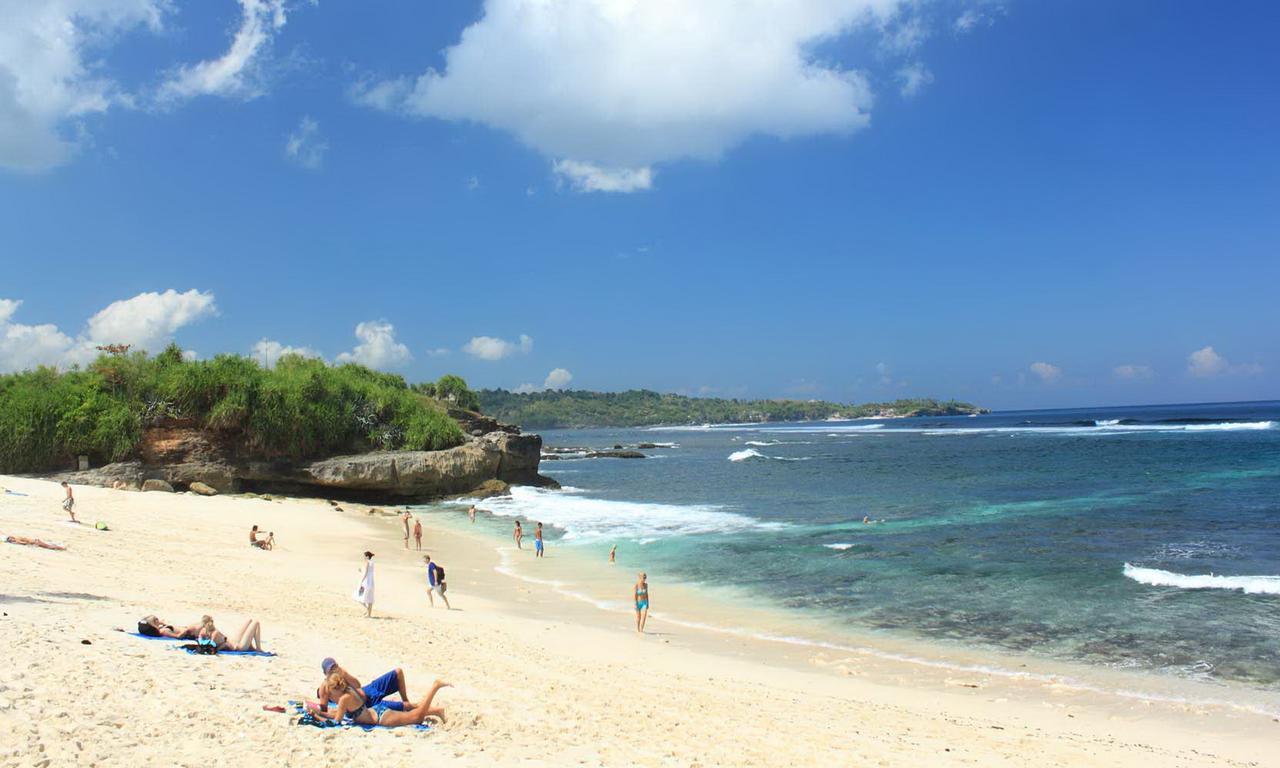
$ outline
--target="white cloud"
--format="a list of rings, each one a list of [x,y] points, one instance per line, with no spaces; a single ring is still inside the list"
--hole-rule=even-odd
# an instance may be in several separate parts
[[[452,352],[449,348],[442,347],[435,348],[426,350],[426,355],[429,357],[442,357],[450,355]]]
[[[73,338],[52,324],[30,325],[12,322],[21,301],[0,299],[0,371],[19,371],[42,365],[65,366],[91,361],[98,353],[95,346],[109,344],[130,344],[135,349],[155,351],[169,342],[181,327],[216,313],[213,294],[191,290],[181,294],[171,289],[161,293],[144,293],[127,300],[115,302],[89,318],[84,331]]]
[[[918,94],[924,87],[933,82],[934,78],[933,74],[920,62],[913,62],[898,70],[897,75],[900,82],[900,94],[905,98],[911,98]]]
[[[131,101],[116,83],[102,74],[97,53],[120,35],[139,26],[158,31],[169,2],[165,0],[5,0],[0,3],[0,117],[0,168],[29,172],[44,171],[67,162],[89,136],[79,119]]]
[[[1226,375],[1258,375],[1263,371],[1262,366],[1255,363],[1237,364],[1232,364],[1211,346],[1206,346],[1189,354],[1187,371],[1189,375],[1200,378],[1211,378]]]
[[[605,169],[591,163],[571,160],[558,160],[553,165],[553,173],[566,182],[575,190],[581,192],[620,192],[625,193],[651,189],[654,172],[650,167]]]
[[[283,28],[287,20],[284,0],[238,0],[241,7],[241,21],[228,50],[220,57],[177,67],[161,85],[157,97],[161,103],[171,103],[205,95],[225,96],[251,99],[263,94],[262,73],[262,60],[268,52],[274,35]]]
[[[490,361],[500,360],[518,352],[526,354],[531,351],[533,342],[532,338],[522,333],[517,342],[508,341],[500,338],[485,336],[474,337],[461,349],[467,354],[480,359]]]
[[[114,302],[88,319],[85,336],[94,344],[130,344],[133,348],[149,351],[157,350],[172,340],[173,334],[181,327],[202,318],[217,313],[213,294],[192,289],[183,293],[170,289],[162,293],[146,292],[129,299]]]
[[[318,122],[309,116],[303,116],[297,128],[287,136],[285,146],[285,154],[286,158],[304,168],[311,170],[317,170],[322,166],[324,157],[329,147],[327,141],[320,135]]]
[[[538,389],[533,383],[524,383],[511,390],[517,394],[530,394],[538,391]]]
[[[1059,380],[1063,373],[1061,368],[1052,364],[1045,362],[1033,362],[1029,367],[1030,372],[1036,376],[1044,383],[1053,383]]]
[[[573,375],[567,369],[561,368],[554,368],[547,376],[543,385],[544,389],[553,390],[560,390],[566,388],[573,378]]]
[[[373,368],[383,369],[397,366],[412,360],[412,356],[407,346],[395,340],[394,326],[386,321],[368,321],[357,324],[354,334],[360,342],[352,351],[339,354],[336,359],[337,363],[356,363]]]
[[[485,0],[483,17],[464,30],[459,41],[445,51],[444,71],[429,70],[418,77],[362,82],[352,88],[352,98],[361,104],[422,117],[478,122],[513,134],[524,143],[556,161],[555,170],[584,191],[634,191],[650,188],[653,164],[691,158],[713,160],[754,134],[786,139],[817,134],[847,134],[868,125],[873,96],[865,74],[814,55],[815,45],[866,28],[885,35],[884,45],[893,52],[913,51],[926,34],[918,19],[902,17],[907,0],[794,0],[784,3],[761,0],[647,0],[643,2],[612,0]]]
[[[1113,373],[1116,378],[1124,380],[1135,380],[1148,379],[1152,377],[1153,371],[1149,366],[1143,365],[1126,364],[1117,366],[1113,369]]]
[[[1002,15],[1005,11],[1003,7],[997,3],[984,2],[979,7],[967,8],[953,22],[953,29],[959,34],[967,33],[980,26],[991,26],[995,20],[995,16]]]
[[[269,368],[274,367],[278,360],[285,355],[298,355],[304,357],[323,359],[320,353],[308,347],[297,347],[285,345],[277,341],[264,338],[254,344],[250,355],[265,367]]]

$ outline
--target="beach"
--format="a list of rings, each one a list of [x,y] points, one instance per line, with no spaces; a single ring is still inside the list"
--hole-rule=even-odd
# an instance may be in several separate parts
[[[422,513],[425,551],[446,566],[453,611],[428,606],[420,554],[404,550],[400,521],[352,503],[337,511],[323,500],[128,492],[77,486],[77,515],[89,525],[65,524],[56,483],[0,476],[0,486],[17,493],[0,495],[0,532],[65,543],[66,552],[0,545],[0,642],[10,663],[0,666],[0,764],[18,766],[161,764],[174,765],[331,765],[375,761],[381,765],[1032,765],[1274,765],[1280,725],[1272,715],[1229,706],[1136,698],[1058,687],[1050,678],[1015,678],[734,635],[662,620],[662,584],[656,584],[651,633],[639,636],[627,611],[606,610],[528,577],[532,552],[508,552],[509,545],[467,529],[465,507],[441,507]],[[318,729],[293,724],[294,716],[262,709],[313,696],[327,655],[365,681],[398,666],[404,669],[411,697],[421,695],[437,677],[453,684],[435,699],[450,719],[426,732],[408,729]],[[251,617],[262,621],[264,646],[276,657],[191,656],[167,643],[124,634],[148,613],[182,625],[206,612],[229,634]],[[377,601],[371,620],[351,598],[365,549],[376,553]],[[247,533],[254,524],[275,534],[278,549],[266,553],[247,546]],[[633,573],[616,574],[624,604]],[[557,567],[553,541],[546,562]]]

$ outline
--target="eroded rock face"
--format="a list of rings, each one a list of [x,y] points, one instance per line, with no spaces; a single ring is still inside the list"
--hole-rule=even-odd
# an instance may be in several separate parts
[[[238,459],[199,430],[181,427],[152,430],[144,441],[141,461],[122,462],[83,472],[62,473],[56,477],[73,483],[111,487],[118,482],[149,490],[190,490],[207,495],[251,490],[310,495],[340,494],[373,498],[422,499],[469,493],[481,488],[490,493],[509,484],[556,486],[555,482],[538,474],[541,451],[541,437],[494,430],[459,446],[442,451],[391,451],[342,456],[307,462],[271,461]]]

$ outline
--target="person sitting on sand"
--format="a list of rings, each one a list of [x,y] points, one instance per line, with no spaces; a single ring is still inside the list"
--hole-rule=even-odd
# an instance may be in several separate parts
[[[68,482],[62,480],[61,485],[65,490],[65,497],[62,503],[62,507],[70,516],[71,522],[76,523],[80,522],[76,518],[74,511],[75,501],[73,494],[72,488]]]
[[[391,727],[422,724],[428,717],[436,717],[444,722],[444,709],[432,707],[435,695],[449,684],[437,679],[422,702],[412,709],[400,710],[378,704],[368,704],[357,689],[346,685],[347,681],[343,672],[335,668],[326,679],[325,686],[334,691],[341,691],[334,712],[329,712],[326,705],[313,709],[312,713],[319,717],[337,722],[345,721],[359,725]]]
[[[218,651],[263,652],[261,644],[261,626],[259,621],[251,619],[246,621],[234,640],[230,640],[226,635],[217,629],[211,617],[206,615],[202,619],[202,625],[196,639],[199,645],[211,645]]]
[[[266,539],[259,539],[259,526],[254,523],[249,534],[249,539],[251,546],[256,548],[265,549]]]
[[[647,582],[647,574],[641,571],[638,575],[638,580],[634,587],[634,596],[636,616],[636,627],[638,632],[643,632],[646,623],[649,610],[649,588]]]
[[[27,537],[18,535],[8,535],[3,539],[7,543],[17,545],[32,546],[45,549],[60,551],[66,550],[65,546],[57,543],[49,542],[36,538]]]

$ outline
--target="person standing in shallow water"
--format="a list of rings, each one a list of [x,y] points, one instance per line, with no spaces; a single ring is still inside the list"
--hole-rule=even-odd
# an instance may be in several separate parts
[[[476,515],[476,507],[474,504],[469,507],[468,513],[469,519],[472,524],[474,524]]]
[[[636,617],[636,627],[637,631],[643,633],[649,610],[649,587],[647,583],[647,574],[641,571],[638,575],[638,580],[634,587],[634,594]]]
[[[616,554],[617,546],[616,544],[612,546],[609,555],[609,564],[616,564]]]
[[[519,520],[516,520],[514,526],[513,537],[518,549],[522,549],[522,544],[523,532],[521,524]]]
[[[373,552],[364,551],[365,561],[361,580],[353,594],[353,599],[365,606],[365,617],[371,617],[374,600],[374,565],[372,560],[374,556]]]
[[[404,545],[405,549],[409,549],[410,527],[410,523],[411,515],[407,509],[402,513],[401,517],[404,528]]]
[[[422,551],[422,526],[420,518],[415,518],[413,529],[413,536],[415,540],[417,550]]]
[[[544,556],[543,524],[538,521],[535,532],[535,556],[539,558]]]

